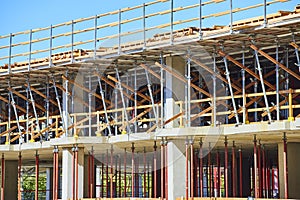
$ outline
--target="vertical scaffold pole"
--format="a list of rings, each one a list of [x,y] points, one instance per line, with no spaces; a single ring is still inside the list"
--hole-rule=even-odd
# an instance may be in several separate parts
[[[1,200],[4,200],[5,195],[4,191],[5,193],[5,160],[4,153],[2,153],[1,168]]]
[[[271,115],[270,111],[267,97],[265,88],[264,81],[262,73],[262,71],[259,60],[258,53],[259,52],[255,51],[255,55],[257,63],[257,68],[259,75],[262,89],[265,103],[267,114],[268,112],[268,118],[270,123],[272,121],[271,116]]]
[[[189,154],[188,149],[189,151],[189,143],[188,138],[186,138],[185,145],[186,161],[185,166],[186,164],[185,169],[186,167],[185,174],[185,198],[188,199],[189,199]]]
[[[243,100],[242,98],[243,104],[242,103],[243,109],[243,124],[246,124],[247,120],[246,113],[246,92],[245,85],[246,81],[245,74],[245,69],[243,69],[241,70],[242,76],[242,92]],[[243,44],[242,60],[242,65],[245,66],[245,47]]]
[[[145,73],[147,81],[148,93],[149,91],[152,107],[153,111],[156,122],[157,125],[158,123],[158,116],[156,111],[154,99],[153,97],[151,85],[152,85],[150,80],[149,77],[148,71],[145,69]]]
[[[234,32],[233,31],[233,4],[232,0],[230,0],[230,33]]]
[[[282,138],[283,142],[283,165],[284,181],[284,198],[287,199],[288,199],[288,176],[287,159],[287,139],[285,131],[283,134],[283,140]]]
[[[144,2],[143,5],[143,48],[146,49],[146,6]]]
[[[213,72],[214,72],[212,77],[213,81],[213,100],[212,104],[213,108],[213,115],[211,121],[212,119],[211,125],[212,123],[215,128],[216,126],[217,116],[216,114],[217,110],[217,106],[216,102],[217,104],[216,98],[217,96],[216,81],[217,68],[216,61],[216,50],[214,47],[213,58]]]
[[[122,22],[121,24],[122,16],[122,11],[123,10],[119,9],[118,14],[118,55],[122,54],[121,53],[121,30],[122,32],[121,27]]]
[[[153,161],[153,165],[154,181],[154,198],[157,198],[157,145],[155,140],[154,142],[154,147],[153,145],[154,151],[154,155],[153,155],[154,157]]]
[[[94,26],[94,59],[96,59],[97,47],[97,32],[98,28],[97,27],[98,21],[98,17],[99,16],[95,15]]]
[[[19,152],[18,161],[18,200],[22,200],[21,185],[22,168],[22,157],[21,152]]]
[[[231,82],[230,74],[227,62],[227,58],[225,57],[224,56],[224,59],[225,73],[228,84],[228,87],[230,92],[232,103],[234,111],[234,114],[236,119],[236,123],[239,124],[239,119],[236,107],[235,98],[234,100],[234,95],[232,87]]]
[[[173,37],[174,21],[174,0],[171,0],[170,3],[170,43],[172,46],[173,42]]]
[[[244,196],[243,195],[243,168],[242,163],[243,165],[242,161],[243,163],[242,158],[242,148],[239,148],[238,152],[239,150],[239,185],[240,197]]]
[[[52,54],[53,40],[53,27],[51,23],[50,29],[50,33],[49,48],[49,67],[52,67]]]
[[[39,198],[39,156],[38,151],[36,151],[35,160],[35,200],[38,200]]]
[[[228,198],[229,187],[228,182],[229,184],[228,175],[228,145],[227,147],[228,143],[227,136],[225,136],[225,142],[224,140],[225,150],[225,161],[224,170],[225,186],[225,197]]]
[[[165,157],[164,150],[164,139],[163,137],[160,143],[161,147],[161,198],[165,198],[165,194],[164,179],[164,173],[165,169],[164,162]]]
[[[131,133],[131,129],[130,128],[129,123],[127,123],[129,120],[128,121],[128,116],[126,108],[125,101],[124,97],[123,90],[120,77],[119,74],[118,68],[115,68],[116,74],[118,81],[118,86],[120,93],[121,98],[123,106],[123,110],[125,118],[126,121],[127,130],[129,134]]]
[[[280,119],[280,102],[279,89],[280,85],[279,78],[280,77],[279,72],[279,66],[280,65],[276,64],[276,70],[275,68],[276,72],[276,118],[278,122]],[[278,54],[279,46],[278,42],[277,40],[276,47],[276,60],[278,64],[279,58],[279,52]]]
[[[131,173],[131,197],[134,197],[135,195],[135,173],[134,175],[135,171],[135,163],[134,158],[135,160],[134,154],[135,146],[134,148],[134,143],[132,143],[131,149],[132,153],[131,160],[131,168],[132,166]]]
[[[186,121],[187,127],[189,127],[191,126],[191,102],[190,104],[191,98],[191,62],[190,55],[190,51],[188,48],[187,69],[187,78],[186,76],[187,80],[187,106],[186,110],[187,122]]]
[[[202,37],[202,0],[199,0],[199,38],[201,41]]]
[[[160,124],[161,126],[159,127],[163,128],[164,124],[164,71],[162,67],[160,70],[161,75],[160,73],[161,77],[160,81],[161,89],[161,120]],[[162,65],[164,62],[163,57],[163,53],[161,53],[160,56],[160,61]]]
[[[268,1],[264,0],[264,27],[268,26],[267,25],[267,2]]]
[[[32,54],[31,56],[32,50],[32,29],[30,29],[29,36],[29,52],[28,57],[29,55],[28,60],[28,73],[31,69],[31,58]]]
[[[11,71],[12,56],[12,41],[13,43],[12,38],[15,36],[11,33],[10,32],[9,41],[9,54],[8,59],[9,57],[8,64],[8,73],[11,74],[12,70]]]
[[[200,147],[199,152],[199,163],[200,161],[199,166],[199,177],[200,193],[200,197],[203,197],[203,145],[202,138],[200,138],[200,142],[199,143]]]
[[[207,172],[208,176],[207,177],[208,181],[207,184],[207,188],[208,196],[211,197],[212,197],[212,173],[210,172],[212,172],[211,168],[212,170],[211,161],[211,152],[210,145],[211,145],[209,142],[209,146],[207,158]]]

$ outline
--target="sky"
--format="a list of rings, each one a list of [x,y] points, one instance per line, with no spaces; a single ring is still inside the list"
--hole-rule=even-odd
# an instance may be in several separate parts
[[[0,48],[0,66],[8,62],[9,48],[9,37],[1,38],[12,33],[47,27],[77,19],[89,17],[117,10],[121,8],[132,7],[157,0],[42,0],[1,0],[0,7],[0,46],[6,46],[6,48]],[[36,42],[30,48],[29,45],[19,45],[12,48],[12,55],[19,54],[13,58],[11,62],[20,62],[29,59],[28,55],[24,56],[22,54],[30,49],[34,51],[49,49],[49,41],[42,41]],[[170,14],[158,15],[146,19],[146,28],[150,28],[147,32],[147,38],[153,37],[156,33],[169,32],[171,27],[165,27],[162,29],[151,29],[153,27],[170,23]],[[221,3],[205,5],[202,10],[202,16],[208,16],[214,13],[219,12],[228,11],[230,7],[230,1],[228,0]],[[199,6],[191,9],[175,12],[173,16],[175,22],[182,20],[199,18]],[[286,0],[286,3],[276,3],[267,7],[267,13],[274,13],[280,10],[293,10],[300,0]],[[53,46],[63,47],[55,50],[51,53],[57,53],[65,51],[70,51],[71,35],[53,38]],[[229,25],[230,21],[229,15],[217,17],[208,17],[203,20],[203,27],[211,27],[215,25]],[[233,14],[234,21],[263,15],[263,7],[244,11]],[[122,24],[121,29],[122,33],[143,29],[143,20],[136,20],[136,21]],[[112,35],[118,36],[118,25],[97,30],[97,38],[106,38]],[[161,11],[170,10],[170,1],[149,6],[146,9],[146,14],[156,13]],[[262,4],[265,0],[233,0],[233,9],[237,8],[241,8],[258,4]],[[88,31],[90,32],[77,34],[74,37],[74,42],[89,41],[94,40],[94,31]],[[122,21],[143,16],[143,10],[140,8],[132,11],[122,13]],[[118,37],[112,39],[108,39],[98,40],[97,47],[110,47],[118,45]],[[184,7],[191,5],[198,4],[200,0],[174,0],[174,8]],[[127,36],[122,36],[121,43],[142,40],[144,35],[140,31],[139,34],[130,34]],[[97,24],[100,25],[118,22],[118,14],[99,18]],[[83,22],[74,24],[74,31],[94,27],[94,20]],[[199,20],[195,20],[191,22],[174,25],[174,30],[190,27],[199,27]],[[29,40],[29,33],[14,36],[12,40],[12,44],[19,44]],[[71,25],[53,29],[53,36],[71,32]],[[32,40],[49,37],[49,29],[44,31],[34,32]],[[74,45],[78,49],[93,49],[95,45],[91,42],[90,43],[81,45]],[[45,52],[33,54],[33,59],[47,57],[49,53]],[[213,1],[211,0],[202,0],[202,2]],[[269,2],[274,0],[266,0]]]
[[[57,24],[74,19],[92,16],[98,14],[116,10],[120,8],[135,6],[146,2],[150,2],[152,0],[41,0],[1,0],[0,6],[1,10],[0,15],[0,35],[5,35],[7,34],[36,28],[49,26],[51,24]],[[282,8],[280,4],[276,4],[278,9],[292,8],[296,5],[298,0],[292,0]],[[263,0],[233,0],[233,4],[245,4],[245,2],[251,2],[252,5],[256,2],[263,2]],[[197,3],[197,0],[175,0],[175,2],[186,2]],[[203,0],[204,3],[207,0]]]

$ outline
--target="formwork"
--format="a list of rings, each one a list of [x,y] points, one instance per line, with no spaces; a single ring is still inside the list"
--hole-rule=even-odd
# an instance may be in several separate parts
[[[297,188],[299,177],[298,168],[300,164],[298,156],[300,137],[299,73],[300,65],[299,57],[300,9],[294,2],[275,0],[252,3],[243,7],[234,7],[231,1],[220,0],[184,2],[161,0],[46,27],[0,36],[0,126],[2,162],[1,169],[1,199],[207,199],[300,198]],[[294,6],[292,10],[277,10],[273,13],[267,12],[273,5],[286,6]],[[205,21],[219,19],[227,21],[225,25],[206,26]],[[251,18],[244,12],[261,11]]]

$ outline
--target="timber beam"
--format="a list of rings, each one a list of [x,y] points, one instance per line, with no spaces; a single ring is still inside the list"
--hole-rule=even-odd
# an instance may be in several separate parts
[[[300,75],[296,74],[295,72],[288,68],[280,62],[275,59],[263,51],[261,50],[256,46],[252,44],[251,46],[250,44],[250,48],[251,48],[259,53],[273,63],[277,65],[282,69],[294,77],[298,80],[300,80]]]

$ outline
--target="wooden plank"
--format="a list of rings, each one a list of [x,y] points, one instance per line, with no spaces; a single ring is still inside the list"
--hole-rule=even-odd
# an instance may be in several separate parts
[[[16,105],[18,104],[15,104],[17,109],[21,111],[25,114],[26,114],[26,109],[22,108],[23,107]],[[9,104],[9,101],[1,96],[0,95],[0,100],[8,104]],[[31,113],[30,112],[30,114],[31,114]]]
[[[164,67],[164,66],[157,62],[155,62],[155,66],[156,65],[163,69],[175,77],[179,80],[185,83],[187,83],[187,80],[181,75],[169,69],[167,68],[169,67]],[[211,94],[210,94],[206,91],[196,85],[192,83],[191,82],[191,87],[192,87],[198,91],[209,97],[211,97]]]
[[[13,127],[1,133],[0,132],[0,136],[2,136],[13,131],[14,130],[18,128],[18,126],[13,126]]]
[[[247,72],[251,75],[258,80],[260,80],[260,77],[254,72],[250,69],[245,66],[241,63],[236,60],[232,57],[224,52],[220,50],[219,49],[218,54],[221,56],[226,58],[233,63],[239,67]],[[273,90],[277,89],[272,84],[265,80],[263,80],[264,84],[273,89]]]
[[[35,92],[35,93],[39,95],[45,99],[47,99],[47,96],[45,95],[41,92],[34,88],[35,87],[30,86],[30,89]],[[51,99],[49,99],[49,103],[50,102],[58,107],[58,106],[57,102]],[[23,84],[27,87],[28,87],[28,84]]]
[[[217,78],[218,78],[224,82],[228,84],[228,83],[227,79],[223,77],[218,73],[214,73],[214,71],[206,65],[198,60],[195,59],[188,56],[188,57],[192,62],[196,63],[196,64],[204,69],[209,72],[209,73],[213,75],[215,74]],[[241,88],[233,83],[231,83],[231,86],[239,92],[242,92]]]
[[[252,44],[251,46],[250,44],[250,48],[251,48],[259,53],[273,63],[277,65],[282,69],[297,79],[300,80],[300,76],[294,72],[290,69],[288,68],[280,62],[276,61],[277,60],[270,56],[268,54],[261,50],[256,46]]]
[[[92,94],[94,96],[102,100],[102,97],[98,94],[97,93],[90,90],[86,88],[80,84],[70,79],[63,75],[62,74],[62,78],[65,80],[68,80],[69,82],[85,91]],[[112,102],[106,99],[103,100],[110,105],[113,104]]]
[[[32,101],[20,93],[15,90],[11,88],[8,88],[8,90],[15,94],[26,101],[30,102],[31,104],[32,102]],[[35,102],[35,106],[44,112],[46,112],[46,109],[42,106],[36,103]]]

